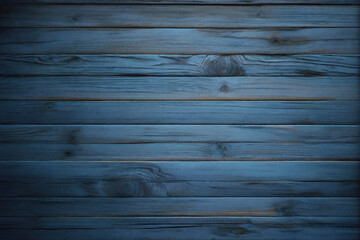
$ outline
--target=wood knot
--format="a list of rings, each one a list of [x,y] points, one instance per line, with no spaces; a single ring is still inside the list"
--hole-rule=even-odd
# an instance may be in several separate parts
[[[69,157],[73,156],[73,155],[72,151],[68,150],[70,151],[67,151],[64,153],[65,157]]]
[[[71,19],[74,23],[75,22],[79,21],[80,17],[80,15],[76,14],[72,16]]]
[[[219,153],[220,153],[221,157],[225,157],[227,156],[227,152],[228,148],[227,148],[226,144],[218,142],[216,143],[215,144],[216,148]]]
[[[271,44],[278,45],[301,45],[309,43],[309,40],[307,38],[301,37],[293,38],[281,37],[273,36],[268,40]]]
[[[43,105],[43,109],[46,110],[53,110],[53,109],[55,106],[56,105],[52,102],[47,102]]]
[[[77,138],[79,137],[77,137],[80,131],[80,129],[75,129],[71,131],[68,136],[68,142],[71,144],[76,144],[78,143],[78,139]]]
[[[208,55],[202,62],[199,67],[199,72],[204,75],[213,76],[244,76],[245,74],[245,70],[240,66],[241,62],[240,63],[236,57],[237,56],[228,56]]]
[[[257,17],[262,18],[264,15],[263,11],[261,9],[256,15]]]
[[[220,91],[223,92],[229,92],[229,87],[225,84],[224,84],[220,87]]]
[[[119,172],[115,175],[103,180],[100,187],[102,192],[104,192],[106,196],[121,197],[136,197],[157,196],[161,197],[168,196],[167,190],[164,184],[169,178],[168,174],[163,173],[161,169],[155,166],[151,165],[143,165],[129,168]]]
[[[278,216],[293,216],[295,215],[294,208],[296,205],[295,201],[291,200],[287,201],[286,201],[279,203],[276,207],[276,211]]]

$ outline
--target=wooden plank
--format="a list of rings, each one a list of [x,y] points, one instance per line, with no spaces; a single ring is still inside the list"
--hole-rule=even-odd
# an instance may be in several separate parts
[[[360,3],[356,0],[180,0],[182,1],[176,0],[2,0],[2,3],[7,3],[12,4],[16,3],[39,4],[95,4],[99,5],[104,4],[149,4],[153,5],[156,4],[175,4],[177,5],[188,4],[192,5],[197,4],[208,4],[223,5],[227,4],[234,5],[240,5],[273,4],[312,4],[310,5],[319,4],[347,4],[354,5]]]
[[[34,143],[38,142],[45,143],[92,144],[141,143],[170,142],[236,142],[259,143],[356,143],[360,142],[360,127],[356,125],[246,125],[0,125],[0,143]]]
[[[331,53],[336,54],[346,53],[358,54],[359,46],[359,30],[355,28],[305,28],[271,29],[195,29],[183,28],[179,29],[161,28],[147,28],[143,29],[135,28],[47,28],[5,28],[0,33],[0,54],[53,54],[57,53],[106,54],[122,53],[127,54],[143,53],[150,54],[238,54],[244,53],[259,54],[272,54]]]
[[[31,178],[35,181],[47,181],[49,177],[58,178],[63,180],[68,177],[77,176],[78,180],[87,181],[86,176],[102,179],[109,180],[113,177],[116,179],[123,174],[128,175],[134,179],[147,179],[156,182],[164,180],[185,181],[212,181],[220,180],[226,182],[255,181],[318,181],[322,182],[331,181],[357,181],[359,176],[358,168],[360,163],[356,161],[348,161],[344,162],[336,161],[314,161],[310,162],[302,161],[245,161],[241,162],[227,161],[211,161],[207,162],[201,161],[176,161],[134,162],[75,162],[77,161],[55,162],[2,162],[0,170],[2,180],[17,182],[22,182],[22,178],[18,178],[17,174],[22,174],[24,179]],[[64,169],[60,172],[56,169]]]
[[[344,5],[338,6],[293,6],[279,5],[273,6],[269,5],[251,6],[205,6],[157,5],[153,6],[139,5],[36,5],[20,6],[17,5],[13,6],[5,7],[0,10],[0,27],[160,27],[205,28],[209,27],[220,28],[249,28],[278,27],[358,27],[358,13],[360,9],[356,6],[348,6]]]
[[[64,77],[26,77],[18,78],[0,77],[0,100],[359,100],[359,84],[358,77],[344,77],[340,78],[330,77],[296,78],[281,77],[273,78],[235,77],[141,77]]]
[[[123,75],[142,76],[277,76],[297,76],[304,77],[327,76],[358,76],[359,55],[146,55],[142,54],[130,55],[118,55],[114,54],[100,55],[63,55],[0,55],[1,75],[89,75],[108,76],[115,75],[119,76]]]
[[[298,144],[290,143],[286,144],[274,143],[225,143],[217,142],[215,143],[151,143],[129,144],[51,144],[45,143],[5,144],[1,144],[0,149],[0,161],[30,161],[34,160],[43,161],[62,160],[87,161],[91,161],[150,160],[354,160],[358,159],[360,155],[360,151],[358,143],[338,143]]]
[[[128,217],[120,218],[116,217],[106,218],[68,218],[64,217],[58,218],[43,218],[0,218],[1,225],[11,228],[7,230],[0,230],[1,235],[11,239],[21,239],[24,235],[29,239],[41,240],[42,239],[75,239],[73,240],[85,239],[89,240],[96,239],[114,240],[119,238],[139,240],[145,238],[151,240],[159,240],[177,239],[181,240],[236,239],[252,240],[257,239],[259,235],[264,240],[287,240],[290,238],[296,240],[301,240],[305,238],[311,240],[341,240],[345,238],[349,240],[357,240],[359,232],[358,223],[358,218],[352,217],[247,217],[203,217],[199,218],[191,217]],[[19,226],[26,229],[10,229]],[[30,226],[34,226],[32,230]]]
[[[358,228],[359,218],[355,217],[274,217],[238,217],[230,216],[228,217],[0,217],[0,229],[6,228],[13,229],[13,228],[26,229],[30,228],[35,229],[45,229],[49,230],[54,229],[115,229],[119,228],[138,229],[137,227],[143,225],[161,225],[164,227],[168,225],[188,227],[214,226],[214,227],[222,225],[230,227],[243,224],[244,228],[247,224],[265,228],[280,228],[285,227],[290,228],[305,227],[309,226],[313,227],[328,226],[345,226],[349,228]],[[265,233],[264,237],[268,236]]]
[[[358,168],[360,163],[354,162],[231,162],[226,161],[220,162],[126,162],[89,162],[83,163],[71,162],[0,162],[0,197],[7,197],[218,197],[223,196],[230,197],[253,196],[263,197],[284,196],[305,196],[309,197],[324,196],[359,196]]]
[[[50,217],[75,217],[102,216],[109,217],[132,216],[359,216],[359,204],[357,198],[349,197],[333,197],[329,198],[323,197],[319,198],[313,197],[228,197],[210,198],[0,198],[0,216],[5,217],[31,217],[35,216]]]
[[[360,121],[358,111],[359,105],[359,101],[270,101],[268,102],[256,101],[159,101],[41,101],[1,101],[0,108],[2,112],[1,124],[249,124],[323,124],[327,125],[332,124],[356,124]]]

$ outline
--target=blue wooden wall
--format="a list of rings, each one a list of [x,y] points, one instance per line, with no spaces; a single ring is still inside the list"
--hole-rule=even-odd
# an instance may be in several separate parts
[[[359,87],[359,23],[360,9],[358,0],[3,0],[0,4],[0,239],[59,240],[347,240],[357,240],[359,236],[359,142],[360,138]]]

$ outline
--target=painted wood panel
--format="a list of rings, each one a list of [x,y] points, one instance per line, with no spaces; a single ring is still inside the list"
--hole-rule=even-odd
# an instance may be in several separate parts
[[[124,54],[76,55],[62,54],[49,54],[45,55],[0,55],[0,64],[3,68],[0,75],[19,75],[23,76],[32,75],[86,75],[109,76],[114,75],[119,76],[123,75],[134,76],[251,76],[294,76],[307,77],[330,76],[358,76],[359,73],[358,68],[360,61],[359,55],[343,55],[339,54],[333,55],[326,54],[316,55],[203,55],[166,55],[134,54],[130,55]]]
[[[57,143],[80,144],[100,144],[137,143],[172,142],[234,142],[257,143],[358,143],[360,139],[360,127],[356,125],[266,125],[0,125],[0,143]]]
[[[180,0],[182,1],[176,0],[4,0],[1,2],[8,3],[16,3],[39,4],[101,4],[152,4],[175,4],[177,5],[188,4],[192,5],[197,4],[210,4],[221,5],[226,4],[237,5],[268,4],[329,4],[346,4],[353,5],[358,4],[358,0]]]
[[[321,124],[325,125],[334,124],[358,124],[360,115],[358,113],[359,105],[359,101],[243,101],[130,101],[35,101],[1,101],[0,106],[3,116],[0,120],[1,124],[249,124]]]
[[[219,217],[214,218],[204,217],[199,218],[189,217],[179,217],[175,218],[171,217],[133,217],[119,218],[115,217],[107,218],[73,218],[60,217],[62,218],[0,218],[0,222],[9,228],[20,225],[23,229],[33,225],[33,229],[21,230],[0,230],[1,235],[16,238],[20,238],[25,235],[32,239],[63,239],[64,235],[67,239],[97,239],[114,240],[119,238],[134,239],[143,239],[144,235],[148,240],[167,240],[175,236],[180,240],[190,239],[197,240],[220,239],[228,240],[233,239],[256,240],[260,235],[263,240],[287,240],[290,234],[294,240],[310,239],[319,240],[336,240],[341,236],[350,240],[356,240],[360,230],[357,227],[358,219],[354,217],[252,217],[229,217],[225,218]],[[37,230],[41,227],[48,230]]]
[[[95,54],[104,53],[111,54],[115,53],[132,54],[138,53],[155,54],[239,54],[243,53],[260,54],[293,54],[308,53],[357,54],[359,49],[359,28],[304,28],[270,29],[196,29],[184,28],[180,29],[170,28],[80,28],[4,28],[0,33],[0,54],[44,54],[69,53]]]
[[[0,6],[0,236],[7,239],[96,239],[111,239],[252,240],[356,240],[359,235],[359,119],[359,2],[354,0],[77,0],[3,0]]]
[[[290,143],[286,144],[266,143],[226,143],[217,142],[213,143],[150,143],[128,144],[49,144],[45,143],[13,144],[2,144],[0,147],[0,161],[50,161],[54,160],[99,161],[140,160],[138,161],[155,160],[310,160],[357,160],[360,153],[359,145],[356,143],[328,143],[296,144]]]
[[[283,27],[358,27],[358,12],[360,9],[356,6],[343,5],[341,6],[296,6],[282,5],[270,6],[266,5],[254,6],[199,6],[159,5],[153,6],[135,5],[53,5],[21,6],[2,7],[0,18],[0,26],[3,27],[178,27],[187,28],[191,27],[212,28],[244,28]]]
[[[0,100],[203,100],[316,100],[359,100],[359,93],[358,95],[359,84],[358,77],[340,77],[286,78],[282,77],[272,78],[238,77],[215,78],[211,77],[89,77],[28,77],[16,78],[0,77],[0,83],[2,87],[0,90]]]
[[[242,196],[256,196],[260,197],[277,196],[348,196],[358,196],[358,162],[226,162],[201,162],[197,161],[191,162],[108,162],[41,162],[32,161],[28,162],[0,162],[0,197],[126,197],[214,197],[225,196],[229,197]]]
[[[131,216],[237,216],[345,216],[359,216],[359,204],[357,198],[349,197],[334,197],[330,198],[322,197],[280,197],[282,198],[274,197],[213,197],[211,198],[0,198],[0,216],[7,217],[12,216],[16,217],[20,216],[27,217],[37,216],[46,217],[54,216],[69,217],[103,216],[108,217]]]

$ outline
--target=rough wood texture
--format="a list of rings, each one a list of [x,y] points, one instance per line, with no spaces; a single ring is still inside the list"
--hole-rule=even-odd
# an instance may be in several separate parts
[[[306,77],[329,76],[359,76],[358,67],[360,63],[359,55],[249,55],[150,55],[146,54],[126,55],[107,54],[95,55],[0,55],[0,64],[3,68],[0,75],[93,75],[104,76],[118,75],[141,76],[277,76],[295,76]]]
[[[360,165],[356,162],[218,162],[94,162],[7,162],[0,162],[0,197],[7,197],[183,197],[256,196],[261,197],[282,196],[359,196],[358,190],[359,186],[357,180],[359,174],[357,170]]]
[[[57,143],[80,144],[90,144],[143,143],[166,142],[234,142],[259,143],[358,143],[360,140],[360,127],[357,125],[339,125],[335,126],[331,125],[226,125],[58,125],[0,125],[0,143]]]
[[[0,147],[0,161],[35,161],[70,160],[85,161],[89,160],[93,161],[138,160],[142,161],[151,160],[357,160],[360,152],[358,143],[339,143],[295,144],[291,143],[285,144],[261,143],[226,143],[216,142],[214,143],[152,143],[130,144],[45,144],[38,143],[30,144],[2,144]]]
[[[5,217],[13,216],[18,217],[46,216],[77,217],[101,216],[108,217],[131,216],[241,216],[350,216],[359,216],[359,206],[358,199],[353,197],[330,197],[332,198],[302,197],[226,197],[216,198],[211,198],[0,198],[0,216]]]
[[[303,54],[308,53],[357,54],[359,49],[359,28],[309,28],[275,29],[194,29],[184,28],[180,29],[168,28],[98,28],[94,29],[88,28],[36,28],[32,29],[26,28],[7,28],[0,31],[0,54],[43,54],[68,53],[95,54],[104,53],[111,54],[115,53],[132,54],[138,53],[157,54],[240,54],[244,53],[261,54]]]
[[[1,124],[249,124],[358,124],[360,115],[358,113],[359,105],[359,101],[270,101],[266,102],[260,101],[179,101],[101,101],[99,102],[93,101],[4,101],[0,103],[0,108],[2,112]]]
[[[118,5],[114,6],[100,5],[77,5],[73,6],[65,5],[32,5],[28,6],[17,6],[5,7],[0,10],[0,26],[3,27],[181,27],[190,28],[194,27],[233,28],[293,27],[358,27],[358,14],[359,8],[356,6],[290,6],[282,5],[270,6],[266,5],[256,6],[197,6],[161,5],[155,6],[133,5]]]
[[[205,77],[89,77],[28,77],[18,78],[0,77],[0,100],[204,100],[324,100],[358,100],[360,95],[358,93],[359,85],[358,77],[343,77],[339,78],[329,77],[297,78],[283,78],[225,77],[221,78]]]
[[[39,4],[102,4],[152,4],[174,4],[178,5],[187,4],[206,4],[211,5],[213,4],[218,5],[218,4],[222,5],[227,4],[233,5],[237,5],[268,4],[312,4],[347,4],[351,5],[359,4],[358,0],[3,0],[2,2],[11,4],[16,3]]]
[[[203,217],[199,218],[193,217],[128,217],[120,218],[116,217],[98,218],[69,218],[65,217],[57,218],[45,218],[0,218],[1,225],[11,229],[16,227],[27,228],[27,230],[0,230],[1,236],[20,238],[26,236],[33,240],[52,239],[56,240],[65,238],[71,240],[86,239],[93,240],[97,239],[114,240],[121,238],[139,240],[143,240],[145,235],[147,240],[166,240],[170,239],[174,236],[180,240],[203,240],[216,239],[231,240],[233,239],[256,240],[260,235],[262,240],[288,240],[288,236],[291,236],[293,240],[301,240],[305,239],[314,240],[337,240],[340,236],[349,240],[357,240],[359,232],[358,224],[359,220],[355,217],[248,217]],[[39,230],[39,228],[43,228],[48,230]]]
[[[360,234],[359,221],[360,112],[359,85],[359,0],[2,0],[0,6],[0,239],[12,240],[176,240],[357,240]]]

